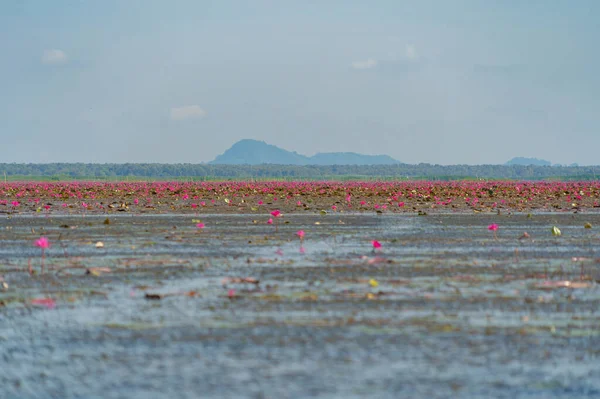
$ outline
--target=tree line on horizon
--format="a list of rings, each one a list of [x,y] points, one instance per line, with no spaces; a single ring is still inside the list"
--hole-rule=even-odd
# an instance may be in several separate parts
[[[597,166],[589,166],[479,165],[434,165],[430,164],[360,165],[277,165],[273,164],[251,165],[222,165],[181,163],[177,164],[132,163],[119,164],[113,163],[100,164],[88,163],[63,163],[29,164],[5,163],[0,165],[0,171],[5,177],[42,178],[49,180],[92,179],[100,180],[131,177],[160,179],[169,178],[188,178],[198,180],[233,179],[320,179],[353,178],[419,179],[449,180],[474,178],[526,180],[558,179],[565,180],[596,180]]]

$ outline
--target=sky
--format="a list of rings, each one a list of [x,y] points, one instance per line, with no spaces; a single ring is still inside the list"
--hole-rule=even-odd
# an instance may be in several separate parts
[[[600,50],[599,1],[595,0],[479,0],[301,0],[208,0],[4,0],[0,2],[0,163],[7,162],[118,162],[200,163],[209,161],[242,138],[256,139],[307,155],[323,152],[348,151],[369,154],[386,154],[407,163],[462,164],[499,164],[517,156],[537,157],[561,164],[600,165]]]

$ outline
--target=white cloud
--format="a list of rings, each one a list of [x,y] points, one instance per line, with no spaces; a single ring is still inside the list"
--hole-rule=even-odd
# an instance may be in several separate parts
[[[405,53],[406,57],[410,60],[414,60],[418,59],[419,56],[414,45],[410,44],[408,45],[406,45]]]
[[[63,64],[67,62],[67,56],[65,52],[61,50],[57,49],[48,49],[44,51],[41,60],[43,64],[54,65]]]
[[[369,59],[362,61],[356,61],[352,62],[352,67],[355,69],[369,69],[375,67],[379,63],[375,60],[370,58]]]
[[[171,108],[170,115],[171,119],[179,121],[187,119],[202,118],[206,115],[206,111],[197,105],[189,105],[187,106],[175,107]]]

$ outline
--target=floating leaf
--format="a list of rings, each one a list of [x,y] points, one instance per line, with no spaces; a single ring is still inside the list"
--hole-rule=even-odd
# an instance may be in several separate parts
[[[372,287],[376,287],[380,285],[379,284],[378,281],[374,279],[370,279],[369,281],[369,285]]]
[[[589,229],[593,228],[592,227],[592,224],[588,222],[589,223],[585,223],[584,228]]]
[[[86,273],[88,275],[99,276],[104,273],[111,273],[111,269],[106,267],[94,267],[86,269]]]
[[[551,230],[552,234],[555,236],[561,236],[561,231],[558,227],[554,226],[553,226]]]

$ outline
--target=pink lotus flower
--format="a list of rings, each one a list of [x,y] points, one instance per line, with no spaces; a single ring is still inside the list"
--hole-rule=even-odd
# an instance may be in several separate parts
[[[372,244],[374,250],[377,249],[381,248],[382,246],[380,242],[376,240],[374,240],[373,239]]]
[[[196,226],[198,229],[203,229],[205,226],[205,224],[201,222],[199,223],[197,223]]]
[[[42,236],[37,240],[35,241],[35,245],[43,250],[49,248],[50,246],[49,240],[46,237]]]
[[[18,201],[12,201],[11,203],[13,207],[17,207],[21,205],[20,204]]]
[[[404,202],[398,202],[398,207],[402,207],[406,204]]]
[[[269,218],[267,222],[267,224],[271,225],[272,223],[273,225],[273,219],[271,218]]]
[[[332,208],[333,211],[336,211],[337,210],[337,206],[335,205],[333,205]]]
[[[40,248],[41,248],[42,253],[41,258],[42,256],[41,263],[41,269],[42,273],[44,272],[45,254],[45,250],[49,248],[50,247],[50,243],[48,239],[46,237],[42,236],[37,240],[35,241],[35,245]]]
[[[280,211],[279,210],[275,210],[271,212],[271,214],[272,216],[278,218],[276,217],[281,217],[282,215]]]
[[[365,202],[364,200],[360,202],[361,207],[362,206],[366,205],[366,200]]]
[[[139,200],[137,199],[138,198],[134,199],[134,204],[137,205],[139,204]]]
[[[207,206],[205,205],[207,204],[203,201],[199,204],[203,207]]]
[[[258,203],[258,205],[263,205],[263,201],[261,200],[259,200]]]
[[[236,296],[236,292],[235,289],[229,289],[228,292],[228,298],[232,299],[233,298]]]
[[[193,203],[189,206],[194,209],[198,207],[198,205],[199,204]]]
[[[298,230],[300,231],[297,231],[296,235],[302,240],[304,239],[305,233],[303,230]]]
[[[301,201],[297,201],[297,205],[296,203],[297,206],[302,206],[302,202]]]
[[[494,239],[497,240],[497,233],[496,233],[498,229],[498,225],[496,224],[491,224],[488,226],[488,230],[492,231],[494,236]]]

